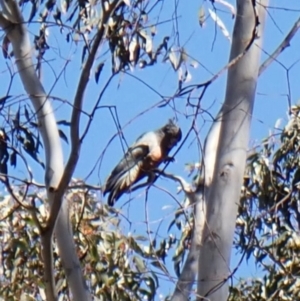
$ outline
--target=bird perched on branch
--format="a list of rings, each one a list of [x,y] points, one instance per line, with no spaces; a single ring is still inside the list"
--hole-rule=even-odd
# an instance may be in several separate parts
[[[157,130],[148,132],[140,136],[137,140],[128,150],[122,159],[113,170],[105,183],[103,191],[104,195],[109,192],[108,203],[111,207],[121,196],[121,195],[132,190],[133,185],[142,179],[148,176],[148,183],[153,176],[154,171],[162,162],[173,161],[173,158],[168,156],[172,148],[181,140],[182,134],[181,129],[170,119],[167,124]]]

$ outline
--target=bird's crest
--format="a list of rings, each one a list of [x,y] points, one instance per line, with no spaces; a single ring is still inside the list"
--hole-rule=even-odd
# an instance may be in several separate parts
[[[173,119],[169,119],[168,123],[160,129],[164,132],[164,133],[171,136],[179,141],[180,141],[182,137],[182,133],[180,128],[175,122],[174,117]]]

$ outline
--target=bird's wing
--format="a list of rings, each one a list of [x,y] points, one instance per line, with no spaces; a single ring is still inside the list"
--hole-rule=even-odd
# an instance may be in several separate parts
[[[106,182],[104,192],[103,190],[104,195],[108,192],[110,192],[108,203],[113,204],[123,193],[127,191],[130,186],[140,179],[142,174],[141,166],[143,163],[144,158],[148,155],[149,151],[149,147],[146,145],[136,145],[136,144],[131,147],[127,151],[123,158],[113,170]]]
[[[161,141],[164,134],[160,131],[151,131],[153,132],[148,132],[140,136],[136,141],[128,150],[123,158],[114,169],[107,180],[103,191],[104,195],[109,192],[108,204],[112,206],[117,199],[125,192],[129,191],[130,187],[147,175],[147,170],[157,166],[162,160],[163,154],[161,148]]]
[[[130,147],[122,159],[118,164],[113,170],[111,174],[112,177],[116,176],[120,176],[128,171],[134,167],[138,162],[142,160],[148,155],[149,151],[149,147],[146,145],[135,145],[131,147]]]

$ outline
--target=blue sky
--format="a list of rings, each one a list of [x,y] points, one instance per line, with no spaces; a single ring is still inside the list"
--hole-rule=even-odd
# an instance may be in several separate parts
[[[197,69],[189,68],[193,78],[188,84],[204,82],[221,69],[227,63],[230,49],[230,44],[212,20],[208,17],[205,26],[201,28],[198,21],[198,11],[202,4],[208,16],[207,7],[212,8],[208,1],[179,1],[177,12],[178,22],[167,22],[157,27],[157,35],[153,38],[154,47],[158,46],[166,35],[171,36],[170,45],[183,46],[191,57],[199,61],[201,65]],[[287,120],[288,96],[296,104],[300,96],[299,74],[300,70],[299,57],[300,41],[298,33],[290,45],[278,59],[280,63],[274,62],[259,79],[249,146],[257,145],[274,127],[276,121],[281,117],[283,126]],[[153,106],[161,100],[160,96],[141,82],[126,74],[121,74],[116,76],[104,94],[101,105],[115,106],[121,126],[130,123],[123,130],[127,143],[131,144],[141,133],[162,126],[174,113],[170,107],[157,108]],[[102,183],[123,154],[122,146],[117,136],[105,151],[101,165],[98,161],[111,138],[117,131],[108,108],[102,108],[97,112],[88,135],[82,148],[81,155],[74,177],[84,179],[88,177],[88,182],[95,185]],[[50,62],[43,67],[42,80],[47,91],[53,88],[51,94],[69,102],[73,101],[81,67],[81,48],[73,44],[68,44],[62,34],[54,28],[49,28],[50,35],[48,43],[52,50],[47,53],[46,58]],[[133,223],[131,229],[124,223],[124,231],[143,233],[150,227],[154,232],[162,219],[160,235],[167,236],[167,227],[177,206],[173,199],[164,192],[154,187],[150,189],[147,205],[148,220],[146,224],[144,190],[140,190],[133,195],[134,199],[122,208]],[[268,14],[263,49],[268,54],[272,53],[285,36],[300,15],[300,1],[270,1],[272,8],[268,9]],[[177,75],[168,62],[162,63],[160,58],[157,65],[143,69],[136,68],[131,74],[143,81],[164,96],[172,96],[177,87]],[[176,162],[169,165],[167,170],[187,178],[187,173],[184,169],[185,163],[198,162],[201,155],[196,142],[195,136],[191,135],[176,157]],[[208,88],[200,106],[215,115],[223,101],[226,83],[226,72]],[[107,63],[97,85],[92,77],[85,94],[84,109],[90,112],[110,73],[109,60],[108,56],[100,56],[104,53],[105,47],[99,54],[98,62],[107,59]],[[160,22],[174,18],[174,9],[176,1],[162,1],[161,7],[157,6],[149,16],[149,24],[156,23],[158,15]],[[191,124],[193,118],[187,118],[181,113],[186,111],[186,99],[176,99],[176,103],[178,122],[185,135]],[[196,120],[202,144],[211,123],[211,118],[203,112]],[[216,3],[217,13],[231,33],[234,21],[226,8]],[[53,101],[58,120],[70,118],[70,106],[60,101]],[[3,57],[0,71],[1,94],[5,95],[9,82],[9,78]],[[177,185],[168,180],[160,179],[157,184],[176,196],[179,202],[183,195],[175,195]],[[256,269],[251,265],[243,264],[237,275],[254,276]],[[16,96],[24,93],[18,77],[14,77],[13,91]],[[42,170],[32,161],[32,167],[36,172],[36,179],[41,181],[43,177]],[[55,79],[64,67],[66,59],[71,60],[57,83]],[[173,285],[166,282],[160,290],[165,294]],[[129,196],[125,194],[116,205],[121,206],[128,201]],[[37,25],[30,25],[31,36],[37,33]],[[67,157],[69,146],[63,141],[64,150]],[[239,256],[233,256],[232,267],[239,260]],[[178,26],[179,38],[175,38],[174,27]],[[286,69],[294,64],[287,79]],[[82,117],[82,126],[88,120]],[[162,208],[167,205],[171,206],[167,210]],[[268,56],[262,54],[262,61]],[[69,128],[63,128],[67,135]],[[18,166],[17,171],[21,172],[22,168]],[[234,5],[236,1],[228,1]],[[148,110],[144,115],[140,113]]]

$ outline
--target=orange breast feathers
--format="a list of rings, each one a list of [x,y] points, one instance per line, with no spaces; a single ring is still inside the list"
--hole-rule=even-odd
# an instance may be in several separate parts
[[[162,146],[157,143],[153,143],[151,146],[147,145],[149,148],[149,152],[145,159],[144,157],[144,162],[150,167],[157,167],[164,159],[164,152],[161,148],[161,147]]]
[[[159,134],[155,132],[148,132],[137,141],[137,144],[146,146],[150,149],[147,155],[147,158],[149,158],[154,162],[162,162],[164,158],[165,154],[165,150],[163,149],[161,144],[164,134]]]

